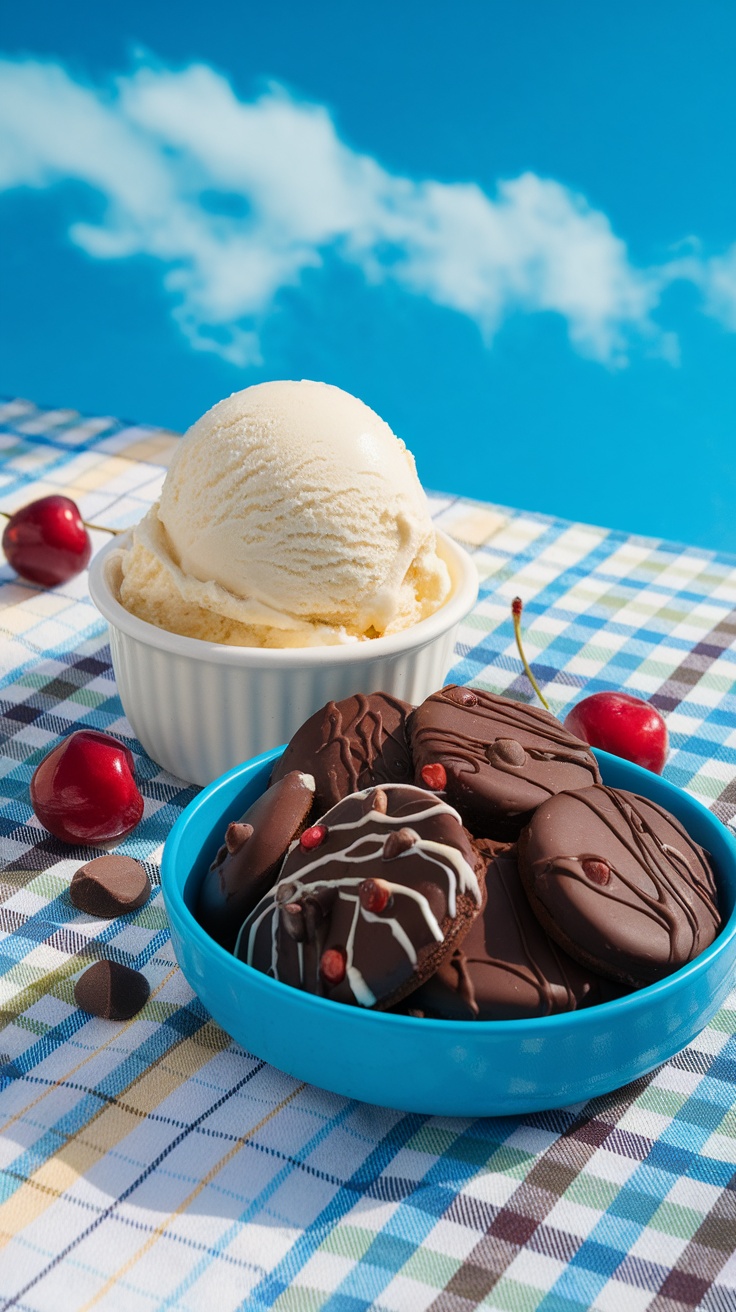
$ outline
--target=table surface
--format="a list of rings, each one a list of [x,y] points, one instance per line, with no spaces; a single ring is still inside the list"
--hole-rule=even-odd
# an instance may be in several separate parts
[[[104,624],[90,602],[85,574],[50,592],[27,584],[0,568],[0,846],[0,979],[2,1014],[0,1041],[0,1308],[29,1312],[275,1309],[282,1311],[464,1312],[479,1305],[508,1312],[677,1312],[695,1308],[733,1312],[736,1304],[736,993],[690,1047],[645,1078],[607,1097],[559,1111],[504,1119],[464,1120],[409,1115],[365,1105],[296,1082],[232,1043],[192,995],[173,958],[159,884],[160,851],[172,823],[198,790],[159,770],[133,738],[116,693]],[[525,601],[527,651],[554,711],[561,714],[584,691],[621,687],[648,698],[667,715],[673,748],[665,774],[732,824],[736,816],[736,558],[448,497],[431,496],[436,521],[473,551],[481,577],[480,603],[460,631],[452,679],[531,701],[515,648],[508,604],[518,592]],[[108,731],[130,745],[145,803],[144,820],[119,849],[143,861],[155,888],[147,906],[115,922],[92,919],[73,908],[66,893],[72,874],[95,852],[66,846],[49,837],[32,814],[27,787],[36,764],[59,737],[82,725]],[[118,528],[136,521],[157,495],[176,436],[160,430],[13,401],[0,404],[0,505],[11,510],[40,495],[62,491],[77,499],[86,518]],[[75,1007],[72,987],[81,970],[103,956],[142,970],[151,984],[150,1002],[127,1024],[95,1019]]]

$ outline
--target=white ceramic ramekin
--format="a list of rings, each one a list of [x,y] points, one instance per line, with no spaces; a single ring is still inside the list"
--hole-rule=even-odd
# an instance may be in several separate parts
[[[478,576],[470,555],[445,534],[438,532],[438,554],[446,561],[453,582],[449,599],[431,616],[402,633],[344,646],[274,649],[228,646],[173,634],[131,615],[117,599],[115,552],[127,539],[116,537],[91,562],[88,585],[94,603],[109,623],[113,667],[122,704],[133,731],[149,755],[169,772],[192,783],[206,785],[237,764],[287,741],[301,724],[323,704],[360,692],[384,691],[416,704],[442,685],[452,662],[457,627],[478,599]]]

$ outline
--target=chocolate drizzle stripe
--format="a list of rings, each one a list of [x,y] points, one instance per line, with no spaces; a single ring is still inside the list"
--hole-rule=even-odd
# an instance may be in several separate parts
[[[430,743],[430,753],[457,759],[472,767],[475,774],[488,762],[487,750],[489,741],[435,724],[414,727],[414,745],[420,754],[426,742]],[[587,769],[596,781],[599,777],[597,764],[586,744],[579,743],[579,753],[576,749],[577,740],[563,730],[558,735],[545,719],[543,726],[545,739],[560,750],[550,750],[529,745],[524,747],[526,755],[536,761],[552,761],[574,765]],[[517,732],[527,736],[536,732],[536,726],[530,726],[522,715],[515,717],[502,713],[495,707],[488,711],[480,701],[472,709],[472,718],[484,718],[501,725],[507,724]],[[494,769],[518,778],[523,767],[515,766],[495,756],[493,762]],[[555,790],[535,779],[534,785],[549,795],[554,795]],[[494,731],[494,742],[499,735]],[[446,699],[448,704],[457,705]]]
[[[690,862],[683,854],[660,839],[637,806],[613,790],[603,790],[624,823],[624,833],[612,821],[611,816],[596,803],[597,789],[584,789],[574,794],[577,801],[587,807],[613,835],[650,879],[656,891],[655,897],[612,865],[615,875],[633,897],[643,914],[667,931],[669,946],[669,963],[688,958],[696,948],[700,937],[698,917],[670,873],[668,865],[678,866],[689,878],[684,881],[685,887],[691,888],[712,919],[714,926],[719,925],[719,916],[707,875],[705,881],[699,879]],[[591,884],[582,871],[583,860],[598,859],[595,854],[546,858],[535,861],[533,867],[562,874],[585,886],[587,890],[622,906],[630,907],[631,903],[607,886]],[[666,815],[667,822],[687,836],[675,817]],[[708,869],[694,844],[693,849],[702,871]],[[690,938],[689,947],[680,941],[686,927]],[[631,822],[634,816],[638,824]]]
[[[401,819],[401,826],[408,825],[411,821],[418,822],[440,814],[451,815],[461,827],[462,820],[457,810],[439,798],[428,795],[428,802],[424,809]],[[369,824],[395,825],[399,818],[383,812],[369,811],[355,821],[329,824],[329,832],[332,833],[356,828]],[[407,785],[387,783],[380,784],[381,790],[404,789]],[[352,794],[357,798],[368,799],[375,789],[371,788]]]
[[[357,924],[360,916],[361,906],[359,898],[352,898],[348,896],[346,901],[354,901],[355,905],[352,921],[346,944],[346,974],[353,993],[358,1003],[363,1006],[370,1007],[375,1004],[376,998],[366,983],[365,979],[354,963],[354,943]]]
[[[546,858],[533,862],[533,868],[542,867],[543,873],[552,870],[558,875],[562,875],[615,905],[630,909],[632,904],[625,898],[619,895],[609,886],[594,885],[585,875],[573,867],[585,860],[596,858],[589,854],[585,856]],[[626,878],[618,869],[612,866],[612,871],[620,881],[634,896],[636,900],[645,904],[641,911],[668,932],[674,927],[672,916],[659,900],[653,898]]]
[[[536,991],[540,1006],[545,1005],[542,1014],[551,1015],[554,1003],[554,993],[550,983],[537,963],[529,946],[523,924],[501,863],[496,863],[495,874],[519,936],[520,943],[527,960],[527,965],[489,956],[481,957],[467,954],[461,947],[456,953],[453,963],[460,977],[460,991],[464,1001],[477,1016],[479,1010],[469,965],[490,966],[527,984]],[[567,1010],[576,1010],[576,998],[556,944],[549,938],[548,945],[556,964],[567,995]]]
[[[530,747],[525,749],[528,756],[537,761],[553,761],[571,764],[586,768],[598,779],[598,764],[593,760],[583,758],[574,751],[560,751],[554,753]],[[497,768],[499,762],[494,762]],[[590,750],[586,748],[586,755]]]
[[[405,952],[412,965],[416,964],[417,956],[416,951],[396,918],[376,915],[362,908],[359,899],[343,890],[352,887],[358,887],[362,882],[362,876],[342,878],[337,886],[332,881],[318,880],[306,883],[297,878],[290,880],[294,885],[296,899],[319,888],[337,888],[338,893],[347,901],[355,901],[357,906],[348,953],[348,974],[354,966],[352,958],[352,942],[357,921],[361,916],[369,921],[386,924]],[[245,960],[252,966],[256,935],[267,915],[271,914],[271,968],[269,972],[276,979],[280,978],[278,971],[278,928],[279,906],[271,893],[261,900],[267,904],[250,926]],[[440,943],[444,941],[444,936],[426,898],[419,891],[403,885],[387,881],[393,898],[407,897],[418,906],[433,937]],[[352,858],[358,862],[373,860],[376,855],[374,851],[365,856]],[[241,937],[245,923],[238,936],[235,951],[236,956],[240,954]],[[303,983],[303,952],[299,951],[300,977]],[[419,844],[415,844],[411,851],[415,853]],[[257,914],[258,906],[249,918]],[[363,980],[364,990],[370,991]],[[348,853],[341,853],[341,859]],[[441,848],[441,844],[432,845]]]
[[[641,832],[651,839],[655,849],[653,853],[647,854],[655,858],[665,890],[669,891],[684,911],[693,931],[693,937],[697,932],[697,921],[690,905],[682,896],[679,889],[672,881],[667,868],[666,855],[668,850],[684,870],[690,875],[694,892],[712,916],[714,924],[719,924],[719,916],[712,896],[705,894],[701,883],[687,858],[678,850],[664,843],[653,830],[640,810],[632,802],[612,793],[614,804],[621,815],[630,824],[626,809],[637,817],[642,827]],[[693,842],[688,838],[688,844],[692,846],[703,871],[706,867]],[[647,852],[643,839],[637,838],[637,844],[645,860]],[[674,828],[680,828],[683,835],[687,836],[678,824],[675,817],[667,817],[669,822],[675,821]],[[635,834],[635,826],[630,826]],[[653,874],[651,868],[647,873]]]
[[[497,864],[498,879],[517,929],[522,948],[527,958],[530,984],[533,981],[537,989],[540,1003],[545,1002],[547,1010],[546,1015],[551,1011],[553,996],[549,983],[534,959],[534,954],[530,951],[526,935],[514,900],[511,894],[501,866]],[[499,963],[498,966],[504,966],[513,973],[517,973],[511,963]]]
[[[362,771],[372,769],[374,762],[385,753],[382,746],[384,738],[390,738],[401,749],[401,740],[398,734],[386,731],[382,715],[371,706],[370,699],[365,695],[357,693],[358,715],[345,727],[343,714],[337,702],[329,703],[324,714],[328,732],[318,750],[318,754],[337,744],[341,763],[348,777],[351,793],[357,791]],[[404,703],[386,694],[382,694],[386,703],[398,710],[401,726],[405,724]],[[360,752],[356,752],[356,746],[360,747]]]
[[[642,826],[642,832],[654,843],[654,853],[647,852],[643,837],[636,838],[645,862],[647,854],[655,861],[660,877],[660,890],[664,895],[668,893],[684,914],[690,933],[692,948],[696,947],[699,935],[698,919],[692,907],[670,875],[667,865],[666,846],[647,823],[644,816],[633,804],[614,795],[614,801],[617,808],[625,819],[627,806]],[[678,865],[691,878],[690,886],[712,917],[715,926],[719,921],[717,910],[710,898],[704,896],[691,864],[677,849],[671,848],[670,864]],[[676,959],[677,920],[666,906],[661,909],[671,916],[670,949],[670,961]],[[650,866],[647,871],[657,884],[656,876]]]
[[[457,811],[437,796],[410,785],[394,783],[352,794],[323,817],[324,837],[318,848],[294,849],[282,868],[281,877],[242,922],[235,946],[236,956],[275,978],[329,997],[338,988],[340,998],[365,1006],[381,1005],[389,996],[380,981],[378,959],[385,949],[392,964],[392,989],[406,988],[412,974],[450,949],[460,925],[482,902],[482,881]],[[323,951],[336,947],[343,955],[346,970],[335,981],[322,973]],[[361,890],[366,874],[379,881],[384,897],[380,911]],[[373,810],[374,795],[384,806]]]
[[[451,964],[458,977],[458,990],[462,999],[475,1018],[477,1018],[479,1011],[474,988],[468,968],[468,959],[460,948],[453,956]]]
[[[701,892],[699,883],[696,883],[696,889],[707,905],[711,904],[715,905],[717,895],[712,871],[709,865],[701,860],[701,865],[705,875],[705,885],[706,883],[705,895]],[[663,843],[662,848],[672,859],[676,859],[688,866],[687,858],[676,848],[669,844]]]
[[[361,876],[341,880],[338,891],[345,900],[356,902],[358,911],[356,922],[360,915],[368,921],[385,924],[404,949],[411,963],[415,965],[417,958],[416,951],[402,927],[394,917],[379,916],[362,908],[359,899],[344,891],[347,887],[358,886],[363,882]],[[272,913],[272,973],[274,978],[279,978],[276,962],[278,954],[277,945],[278,915],[279,907],[268,894],[266,907],[250,929],[246,959],[251,966],[256,934],[266,916]],[[393,897],[408,897],[418,906],[434,938],[440,943],[444,941],[444,936],[426,898],[419,891],[403,885],[388,883]],[[328,881],[316,881],[303,885],[295,880],[296,897],[308,893],[320,887],[331,888],[336,886]],[[303,981],[303,944],[298,944],[300,964],[300,975]],[[235,948],[237,956],[240,940],[240,934]]]
[[[536,989],[541,1003],[543,999],[548,1005],[548,1010],[543,1014],[550,1014],[551,1005],[553,998],[550,990],[541,986],[546,983],[543,976],[535,970],[520,963],[516,963],[489,956],[485,957],[469,956],[462,954],[466,963],[493,967],[504,973],[511,975],[530,985]],[[475,993],[472,989],[473,1001],[475,1001]]]
[[[473,767],[473,772],[478,773],[482,764],[487,764],[486,748],[487,744],[482,740],[465,735],[461,738],[451,731],[435,725],[416,729],[414,735],[416,746],[421,750],[425,740],[430,739],[432,755],[455,757]]]
[[[457,848],[430,840],[419,839],[411,846],[410,853],[438,865],[446,871],[446,862],[452,866],[455,876],[454,884],[450,885],[453,890],[458,887],[462,893],[469,888],[477,904],[481,902],[481,893],[476,874]],[[373,861],[384,845],[376,835],[366,835],[359,838],[338,853],[326,852],[305,866],[298,877],[289,877],[289,882],[305,888],[312,886],[304,884],[303,877],[315,870],[338,859],[353,864]],[[365,843],[371,844],[370,850],[362,855],[356,855],[357,850]],[[330,885],[332,881],[318,881],[314,884]],[[432,853],[444,857],[444,862],[435,858]],[[393,859],[401,860],[403,854]],[[407,817],[416,821],[417,817]]]
[[[573,1010],[577,1009],[577,1001],[574,989],[560,954],[560,950],[554,940],[549,938],[548,943],[566,990],[567,996],[567,1010]]]
[[[444,862],[429,855],[434,852],[445,857],[445,861],[449,860],[455,869],[456,879],[454,883],[450,883],[448,891],[448,913],[454,918],[456,911],[456,893],[458,886],[462,894],[470,889],[477,906],[482,902],[482,894],[475,874],[460,852],[444,845],[430,840],[420,840],[412,847],[411,852],[444,869]]]
[[[392,896],[409,896],[419,905],[429,926],[438,942],[444,942],[444,935],[423,894],[404,885],[397,885],[388,883]],[[417,958],[416,950],[396,918],[388,918],[383,915],[379,915],[364,908],[363,916],[366,921],[377,923],[388,924],[393,935],[402,946],[412,964],[416,964]]]
[[[589,745],[574,737],[550,713],[524,703],[519,704],[519,709],[513,701],[479,690],[475,690],[478,694],[478,701],[468,712],[474,718],[480,718],[507,725],[518,731],[529,733],[538,730],[540,734],[554,744],[569,749],[576,745],[580,748],[581,757],[589,756],[590,750]],[[463,710],[457,703],[441,693],[434,695],[434,700],[441,701],[458,709]],[[482,697],[493,698],[490,705],[483,704]],[[534,726],[530,725],[530,720],[535,721]],[[419,736],[425,731],[419,729]],[[586,763],[581,759],[580,764]]]
[[[328,833],[349,831],[370,825],[396,826],[398,820],[402,828],[419,823],[436,815],[443,814],[452,815],[461,826],[460,816],[455,809],[439,799],[432,798],[427,805],[413,813],[398,817],[370,810],[354,821],[329,825]],[[481,900],[481,892],[476,875],[459,850],[451,846],[419,838],[410,851],[428,860],[434,860],[425,853],[435,853],[451,863],[455,871],[457,885],[463,893],[469,888],[477,905]],[[301,877],[324,864],[336,859],[336,853],[325,853],[305,866],[301,873]],[[380,839],[376,836],[373,840],[376,845],[370,855],[352,860],[370,860],[380,848]],[[350,858],[357,844],[353,844],[339,853],[340,859]],[[395,788],[404,789],[404,785],[387,783],[381,787],[387,789]],[[353,796],[368,798],[373,790],[369,789]],[[452,909],[449,914],[455,916],[454,887],[451,891]],[[433,863],[443,866],[442,860]]]

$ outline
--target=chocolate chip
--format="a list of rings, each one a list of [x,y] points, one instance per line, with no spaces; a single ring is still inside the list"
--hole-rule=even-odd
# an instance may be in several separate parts
[[[487,758],[491,764],[500,763],[516,767],[520,767],[526,762],[527,756],[525,749],[517,740],[510,738],[498,738],[487,747]]]
[[[150,987],[145,977],[139,972],[117,962],[106,960],[95,962],[77,981],[74,990],[75,1001],[80,1008],[98,1017],[114,1020],[127,1020],[141,1010],[150,995]]]
[[[478,700],[474,692],[466,688],[457,686],[449,690],[446,694],[447,699],[459,705],[470,708],[476,705]]]
[[[275,899],[278,904],[282,904],[292,902],[297,898],[298,892],[296,885],[292,883],[287,883],[282,885],[277,886],[275,893]]]
[[[410,849],[418,841],[419,837],[415,830],[405,827],[389,834],[383,848],[383,860],[389,860],[394,859]]]
[[[225,843],[228,853],[233,855],[240,851],[245,844],[252,836],[254,832],[253,826],[247,823],[231,822],[228,826],[225,836]]]
[[[146,871],[140,863],[125,855],[109,854],[97,858],[82,866],[74,875],[69,888],[69,895],[72,902],[78,909],[95,916],[109,918],[128,913],[143,905],[150,895],[151,887]]]

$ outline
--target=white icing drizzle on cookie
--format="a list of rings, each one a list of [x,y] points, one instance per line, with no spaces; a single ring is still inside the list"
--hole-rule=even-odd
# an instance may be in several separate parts
[[[432,941],[444,943],[444,935],[426,897],[415,888],[387,879],[382,868],[378,877],[388,886],[395,914],[370,912],[362,903],[356,890],[366,877],[361,873],[340,878],[324,879],[317,874],[323,867],[340,863],[353,867],[370,863],[375,867],[391,834],[439,815],[451,815],[461,827],[462,821],[456,810],[435,796],[425,795],[411,814],[391,815],[375,810],[368,810],[350,822],[330,823],[330,812],[319,822],[326,825],[329,835],[357,831],[370,826],[370,834],[357,833],[355,839],[341,850],[315,850],[314,855],[297,874],[283,874],[274,887],[248,917],[238,937],[235,952],[253,966],[259,931],[264,921],[271,915],[271,952],[268,973],[279,980],[279,924],[282,901],[278,901],[279,889],[289,886],[288,902],[298,904],[323,889],[334,891],[335,897],[354,905],[344,950],[346,958],[346,978],[356,1002],[363,1007],[372,1007],[378,1001],[355,963],[355,938],[360,921],[386,925],[412,968],[416,967],[418,954],[398,915],[401,900],[406,897],[417,907]],[[457,895],[469,893],[478,906],[483,897],[475,872],[457,847],[414,835],[413,845],[385,861],[385,872],[409,854],[440,868],[447,881],[447,913],[453,920],[457,913]],[[299,983],[304,987],[304,944],[296,942]],[[407,790],[411,785],[386,783],[379,786],[382,791]],[[350,795],[350,801],[369,798],[376,788]],[[247,942],[241,941],[247,927]]]
[[[361,973],[354,964],[353,955],[355,933],[361,910],[360,898],[352,898],[348,896],[347,900],[355,902],[355,908],[346,946],[346,974],[353,993],[360,1006],[372,1007],[377,999],[366,983]]]

